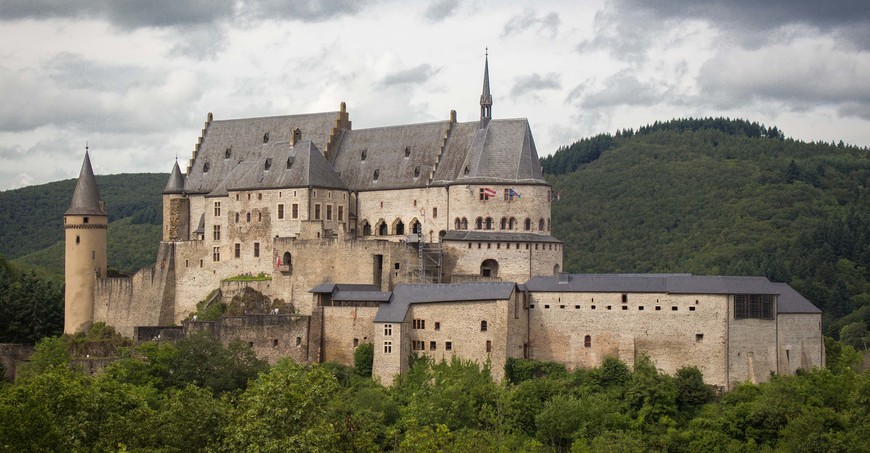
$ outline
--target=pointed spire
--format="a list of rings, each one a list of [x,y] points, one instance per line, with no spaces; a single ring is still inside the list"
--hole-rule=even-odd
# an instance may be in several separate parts
[[[487,125],[492,116],[492,105],[493,103],[490,91],[489,77],[488,62],[488,47],[485,54],[485,66],[482,93],[480,99],[481,112],[480,125],[481,129]]]
[[[107,216],[99,193],[89,157],[88,148],[86,144],[86,151],[80,173],[70,206],[64,215],[90,215]]]
[[[163,194],[179,194],[183,193],[184,187],[184,177],[181,172],[177,160],[176,161],[170,175],[167,183],[163,191]]]

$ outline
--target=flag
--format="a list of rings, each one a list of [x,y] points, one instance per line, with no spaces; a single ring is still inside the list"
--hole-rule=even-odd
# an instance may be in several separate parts
[[[511,200],[515,197],[519,199],[520,197],[521,199],[521,194],[517,192],[512,188],[510,188],[509,191],[509,196]]]
[[[490,188],[483,188],[483,193],[486,200],[490,198],[495,197],[497,192],[494,190]]]
[[[562,192],[561,190],[556,194],[555,199],[557,201],[559,201],[561,197],[561,192]]]

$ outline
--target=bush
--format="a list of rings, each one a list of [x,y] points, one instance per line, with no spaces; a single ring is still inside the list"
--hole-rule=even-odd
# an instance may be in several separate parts
[[[372,376],[374,353],[374,347],[372,343],[364,343],[359,345],[354,352],[354,366],[357,373],[362,376],[368,377]]]

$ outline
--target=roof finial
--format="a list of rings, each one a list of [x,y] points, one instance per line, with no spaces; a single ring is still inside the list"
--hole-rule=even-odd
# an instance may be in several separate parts
[[[86,142],[86,154],[89,150],[89,145],[87,139]]]
[[[480,99],[481,110],[480,127],[482,129],[486,127],[492,116],[492,97],[490,91],[488,64],[488,46],[485,49],[485,65],[483,85],[482,93]]]

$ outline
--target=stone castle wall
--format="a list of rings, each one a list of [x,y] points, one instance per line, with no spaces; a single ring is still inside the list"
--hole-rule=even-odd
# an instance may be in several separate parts
[[[566,293],[532,293],[530,303],[530,354],[533,359],[562,362],[570,369],[581,367],[598,367],[606,356],[615,356],[632,366],[638,354],[647,354],[658,368],[672,375],[683,366],[697,366],[702,372],[707,383],[722,386],[727,385],[726,370],[726,357],[728,296],[627,293],[624,304],[621,293]]]
[[[825,366],[824,340],[821,328],[821,314],[778,314],[777,320],[778,374],[793,374],[799,369],[808,370],[815,366],[820,367]]]
[[[550,229],[550,215],[551,207],[550,198],[551,190],[548,185],[454,185],[449,188],[449,221],[450,229],[454,229],[456,219],[467,218],[468,230],[475,230],[477,216],[483,219],[492,218],[492,231],[502,231],[500,224],[502,217],[516,219],[516,227],[511,231],[518,232],[529,232],[549,235]],[[495,197],[485,200],[480,200],[480,191],[484,188],[489,188],[496,191]],[[505,200],[504,191],[511,188],[520,193],[522,197]],[[530,220],[531,226],[530,230],[525,229],[525,218]],[[543,229],[539,228],[539,222],[543,220]]]
[[[375,335],[375,327],[374,320],[378,307],[322,307],[323,315],[323,360],[327,362],[333,362],[349,366],[354,365],[354,352],[357,346],[366,343],[373,343]]]
[[[379,225],[384,222],[388,228],[387,236],[394,236],[391,240],[399,240],[412,233],[412,225],[415,221],[420,223],[425,242],[438,242],[439,232],[451,229],[451,225],[449,221],[448,198],[447,189],[443,187],[424,188],[360,192],[357,197],[358,206],[356,210],[358,218],[356,236],[363,236],[363,226],[366,222],[371,226],[371,236],[379,236]],[[396,236],[396,226],[398,221],[403,222],[404,234]]]
[[[511,281],[521,283],[536,275],[553,275],[555,270],[561,270],[562,264],[562,243],[496,242],[469,241],[444,241],[445,256],[449,258],[445,268],[447,275],[464,276],[480,276],[482,264],[487,260],[496,260],[498,267],[497,278],[503,281]]]

